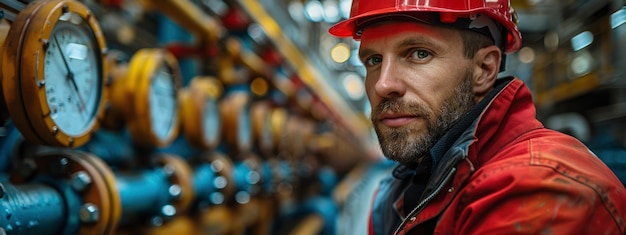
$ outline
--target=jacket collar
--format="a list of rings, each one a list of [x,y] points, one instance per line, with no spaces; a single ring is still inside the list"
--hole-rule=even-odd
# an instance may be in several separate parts
[[[430,150],[430,154],[433,161],[433,166],[437,166],[447,152],[468,129],[474,123],[481,113],[483,113],[486,108],[492,101],[497,94],[508,84],[513,80],[513,76],[496,80],[493,90],[471,110],[458,120],[456,122],[435,144]]]
[[[520,136],[532,130],[543,128],[543,126],[536,118],[536,110],[532,99],[532,95],[530,91],[520,79],[513,79],[497,94],[497,98],[491,100],[487,107],[480,115],[475,123],[475,127],[468,130],[470,135],[476,139],[475,143],[468,146],[468,152],[469,160],[474,163],[477,167],[482,165],[498,152],[512,143],[517,141]]]
[[[441,168],[439,164],[453,146],[456,148],[461,147],[465,149],[469,143],[466,141],[461,141],[466,144],[459,145],[459,140],[463,140],[467,139],[462,137],[472,136],[471,133],[465,133],[469,131],[475,131],[470,126],[475,125],[476,120],[484,111],[498,93],[515,78],[512,77],[497,79],[493,90],[471,110],[460,118],[433,146],[429,151],[432,162],[432,173]],[[405,179],[412,176],[416,167],[415,165],[410,165],[402,164],[394,169],[393,174],[395,178],[401,179]],[[441,164],[450,165],[445,163],[450,162],[451,161],[445,161]],[[463,153],[463,157],[467,156]],[[450,167],[442,167],[446,169]],[[458,161],[452,161],[455,163]]]
[[[456,166],[458,162],[468,157],[468,149],[470,145],[476,141],[476,136],[472,134],[478,127],[479,117],[483,115],[487,109],[491,108],[495,99],[505,88],[509,84],[514,80],[514,77],[508,77],[497,79],[493,90],[471,110],[454,124],[452,128],[441,138],[437,141],[435,145],[431,148],[430,152],[433,162],[433,173],[430,181],[425,190],[424,194],[431,192],[440,185],[444,183],[446,173]]]

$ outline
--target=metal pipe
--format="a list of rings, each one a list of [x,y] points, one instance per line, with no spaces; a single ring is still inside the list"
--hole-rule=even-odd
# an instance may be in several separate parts
[[[216,172],[212,169],[210,164],[202,164],[194,169],[193,183],[193,187],[197,200],[203,201],[207,201],[212,204],[222,204],[225,200],[224,195],[219,191],[225,187],[228,182],[224,177],[218,176]]]
[[[152,170],[147,170],[136,172],[125,172],[116,174],[116,181],[120,196],[122,208],[122,221],[125,222],[130,219],[135,219],[139,216],[158,216],[171,217],[176,213],[171,211],[173,207],[169,205],[172,198],[169,191],[171,185],[168,181],[168,176],[166,172],[160,168]]]
[[[34,235],[57,234],[61,234],[68,217],[68,214],[64,198],[59,192],[52,187],[42,184],[36,183],[32,183],[21,185],[15,185],[3,181],[0,185],[0,227],[4,228],[6,234]]]
[[[197,6],[190,1],[174,0],[153,0],[151,1],[141,1],[148,4],[148,7],[153,7],[166,15],[184,28],[195,34],[202,39],[212,43],[216,42],[222,33],[220,25],[216,20],[210,17],[199,9]]]
[[[253,166],[244,160],[234,163],[234,181],[236,188],[235,201],[240,204],[246,204],[250,201],[251,197],[256,195],[260,192],[261,175]]]

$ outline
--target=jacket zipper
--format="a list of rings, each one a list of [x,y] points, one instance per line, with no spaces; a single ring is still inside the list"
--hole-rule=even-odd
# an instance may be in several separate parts
[[[414,208],[403,220],[399,226],[398,226],[393,234],[398,234],[399,231],[405,226],[408,221],[409,220],[424,209],[426,204],[432,200],[436,195],[440,193],[440,192],[450,179],[456,171],[456,168],[452,168],[450,172],[448,173],[444,179],[441,184],[439,184],[435,190],[431,193]]]

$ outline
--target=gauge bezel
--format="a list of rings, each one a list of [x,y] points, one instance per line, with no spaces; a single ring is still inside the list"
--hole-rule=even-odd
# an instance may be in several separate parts
[[[275,143],[274,134],[272,129],[271,116],[272,107],[270,105],[268,101],[255,101],[251,106],[251,113],[253,136],[253,142],[258,148],[263,158],[270,157],[274,156],[273,150]]]
[[[193,78],[190,82],[188,87],[180,92],[180,112],[182,133],[186,138],[189,143],[195,147],[201,148],[207,150],[212,150],[216,148],[221,141],[222,129],[222,119],[219,108],[219,99],[223,89],[220,83],[216,78],[209,76],[199,76]],[[218,125],[208,133],[206,132],[205,125],[207,111],[206,108],[207,101],[213,104],[215,109],[208,115],[214,115],[218,120]],[[215,138],[207,138],[207,136],[212,136]]]
[[[252,151],[252,127],[250,113],[250,100],[249,93],[242,91],[229,91],[221,101],[219,105],[223,126],[223,137],[232,158],[239,159],[245,156]],[[244,126],[240,126],[244,122],[249,122]]]
[[[78,1],[66,0],[51,0],[29,5],[18,14],[9,31],[2,54],[2,87],[7,109],[13,121],[24,137],[29,141],[39,144],[68,147],[78,147],[87,142],[98,128],[103,116],[105,103],[109,94],[104,87],[107,74],[104,58],[107,50],[104,36],[95,16],[87,7]],[[59,128],[52,118],[46,95],[44,71],[46,52],[50,43],[49,39],[61,16],[68,12],[79,15],[89,28],[99,50],[95,50],[100,78],[97,85],[100,95],[95,114],[90,126],[86,128],[85,132],[78,135],[69,135]]]
[[[125,118],[134,143],[140,146],[147,147],[164,147],[172,143],[178,134],[180,121],[179,112],[180,106],[178,102],[178,97],[181,89],[182,77],[176,58],[170,53],[161,49],[154,49],[146,48],[136,52],[131,59],[127,76],[124,82],[124,92],[127,102],[131,105],[126,105],[124,111]],[[174,118],[171,124],[169,134],[164,138],[159,138],[153,128],[150,109],[150,92],[152,81],[159,66],[168,66],[171,73],[175,88],[175,100],[176,109],[173,114]]]
[[[289,119],[289,115],[286,109],[282,107],[274,107],[270,112],[269,123],[270,121],[270,129],[272,133],[273,143],[272,153],[277,156],[285,149],[287,148],[286,144],[288,143],[286,129],[287,131],[287,120]]]

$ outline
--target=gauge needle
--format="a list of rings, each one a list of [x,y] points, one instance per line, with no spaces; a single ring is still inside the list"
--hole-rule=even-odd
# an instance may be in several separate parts
[[[72,73],[65,56],[57,39],[56,34],[53,38],[56,44],[57,44],[57,48],[61,55],[63,63],[66,68],[67,72],[68,72],[67,77],[70,81],[74,89],[78,95],[81,105],[79,109],[82,113],[86,105],[84,100],[78,89],[77,85],[74,78],[74,74]]]

